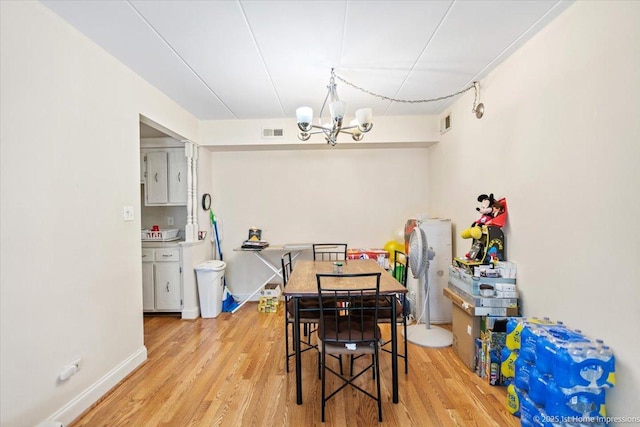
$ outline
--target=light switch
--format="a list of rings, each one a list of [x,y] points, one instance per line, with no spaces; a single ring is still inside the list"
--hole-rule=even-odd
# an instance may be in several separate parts
[[[133,206],[124,206],[123,211],[123,217],[124,221],[133,221],[134,219],[134,210]]]
[[[467,325],[467,331],[468,335],[472,335],[472,329],[471,325]]]

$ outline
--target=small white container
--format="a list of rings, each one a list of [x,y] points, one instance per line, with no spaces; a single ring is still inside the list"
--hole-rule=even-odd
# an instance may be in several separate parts
[[[151,230],[142,230],[141,239],[146,240],[165,241],[175,239],[178,237],[179,229],[166,229],[164,230],[159,230],[155,231]]]

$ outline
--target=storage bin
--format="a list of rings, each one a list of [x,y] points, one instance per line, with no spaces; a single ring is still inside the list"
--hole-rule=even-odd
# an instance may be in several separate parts
[[[141,235],[141,240],[150,240],[165,241],[175,239],[178,237],[179,229],[171,229],[159,230],[155,231],[146,229],[148,230],[142,230]]]

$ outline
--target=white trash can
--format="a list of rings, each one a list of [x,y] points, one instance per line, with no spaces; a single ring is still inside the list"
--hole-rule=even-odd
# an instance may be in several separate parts
[[[223,285],[223,278],[226,265],[225,261],[215,260],[211,260],[201,263],[195,267],[199,295],[201,316],[204,318],[214,318],[218,316],[222,310]]]

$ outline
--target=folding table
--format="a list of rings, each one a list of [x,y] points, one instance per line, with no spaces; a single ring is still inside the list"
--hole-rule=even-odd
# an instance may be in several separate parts
[[[272,275],[267,279],[247,298],[236,307],[231,313],[234,313],[241,307],[258,293],[267,284],[273,279],[277,277],[282,278],[282,269],[280,265],[277,265],[267,256],[262,252],[284,252],[291,251],[292,260],[295,260],[302,251],[312,249],[312,244],[286,244],[284,245],[269,245],[268,247],[260,249],[237,247],[239,248],[232,249],[237,252],[252,252],[265,266],[271,270]]]

